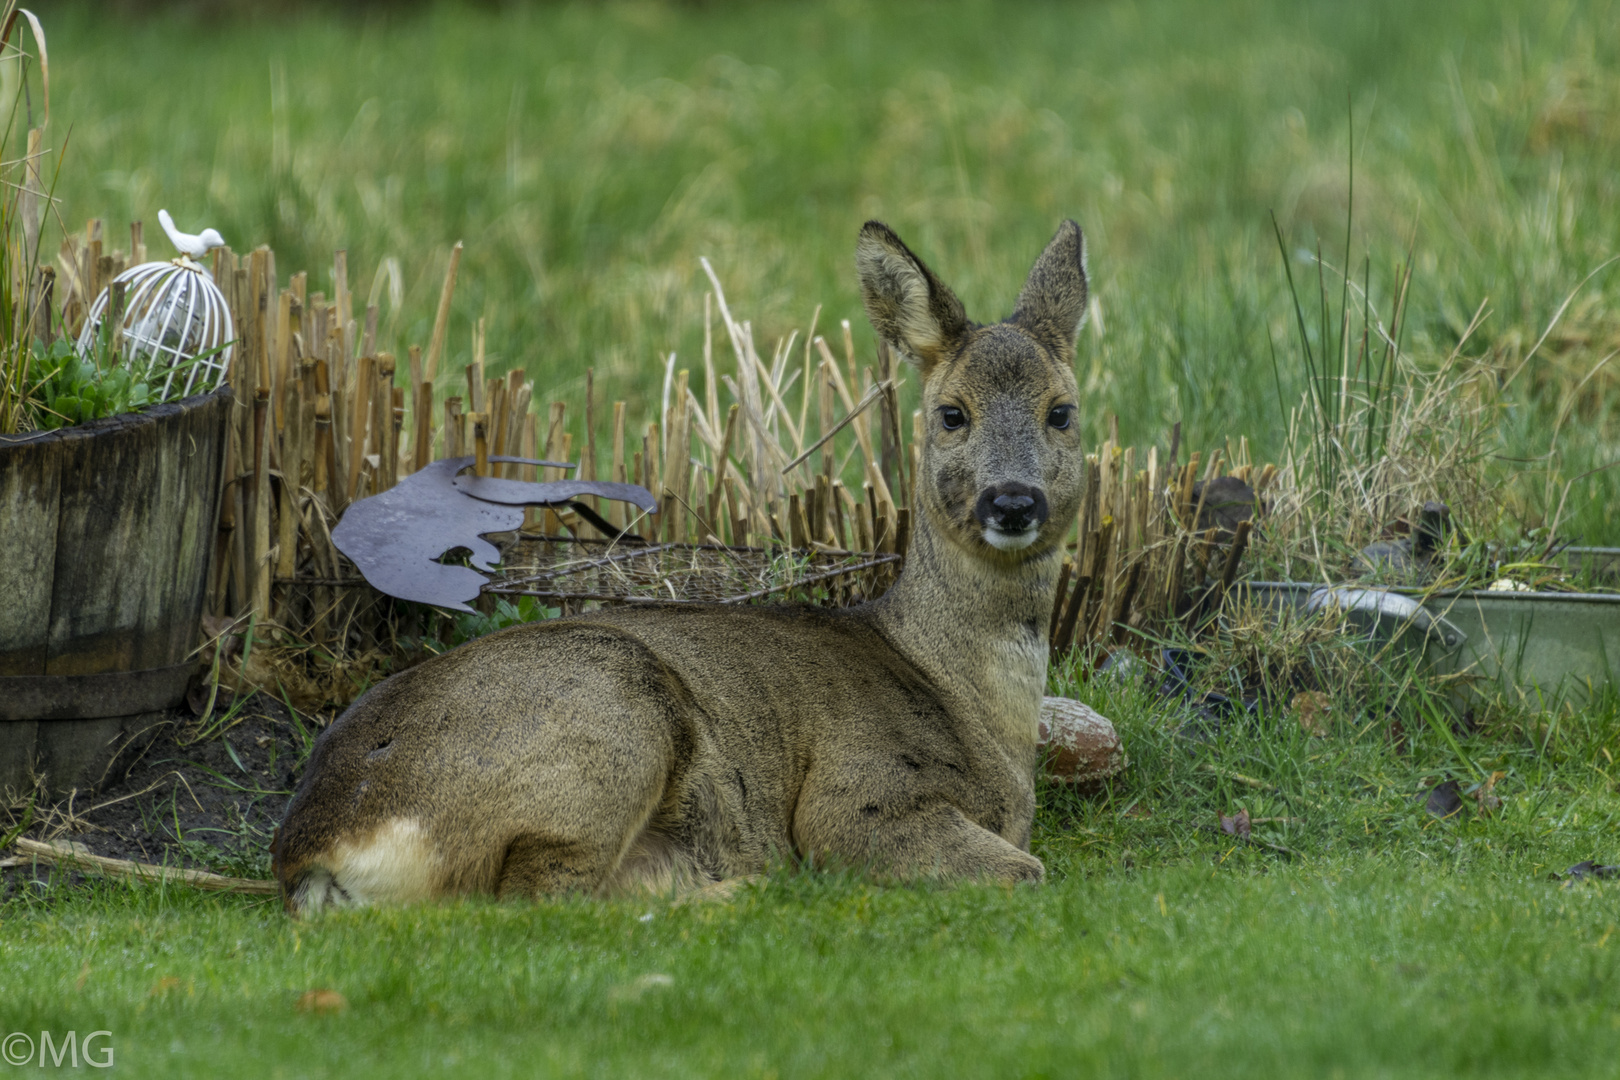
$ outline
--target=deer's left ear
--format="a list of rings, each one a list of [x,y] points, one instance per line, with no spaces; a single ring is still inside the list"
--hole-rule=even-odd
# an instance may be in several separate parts
[[[1080,228],[1074,220],[1065,220],[1034,266],[1020,295],[1012,320],[1058,354],[1063,363],[1071,362],[1077,334],[1086,317],[1088,298],[1085,239]]]

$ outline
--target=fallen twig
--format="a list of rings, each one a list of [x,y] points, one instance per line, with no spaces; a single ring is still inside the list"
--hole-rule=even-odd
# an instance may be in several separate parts
[[[203,890],[262,895],[279,894],[280,886],[276,881],[229,877],[205,871],[163,866],[95,855],[75,850],[68,842],[59,841],[47,843],[19,837],[15,842],[18,851],[28,858],[6,859],[3,865],[22,865],[33,862],[64,866],[86,872],[127,879],[187,884]]]

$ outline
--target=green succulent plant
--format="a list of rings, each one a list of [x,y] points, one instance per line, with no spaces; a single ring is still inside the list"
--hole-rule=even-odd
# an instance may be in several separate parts
[[[101,418],[138,410],[153,403],[154,398],[149,384],[118,363],[99,367],[94,357],[81,357],[70,342],[60,339],[47,346],[42,344],[37,347],[35,363],[43,374],[34,397],[37,413],[37,426],[42,429],[70,426]]]

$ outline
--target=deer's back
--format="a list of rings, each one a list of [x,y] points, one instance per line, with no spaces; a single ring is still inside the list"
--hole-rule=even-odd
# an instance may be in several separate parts
[[[716,752],[739,764],[776,756],[802,767],[813,759],[843,752],[862,753],[886,744],[927,744],[950,756],[960,738],[955,719],[936,688],[857,610],[837,611],[804,606],[640,605],[608,609],[583,616],[527,625],[490,636],[442,659],[460,659],[463,670],[447,674],[446,692],[464,694],[468,676],[487,687],[503,687],[528,702],[581,692],[587,683],[606,695],[643,692],[672,699],[681,721]],[[602,724],[613,724],[611,701],[602,701]]]

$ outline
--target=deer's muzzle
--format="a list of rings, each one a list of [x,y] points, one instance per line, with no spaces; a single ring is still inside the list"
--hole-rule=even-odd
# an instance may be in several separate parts
[[[1002,550],[1017,550],[1032,544],[1040,528],[1047,519],[1049,511],[1046,495],[1041,489],[1020,483],[1008,482],[986,488],[977,499],[974,512],[987,543]]]

